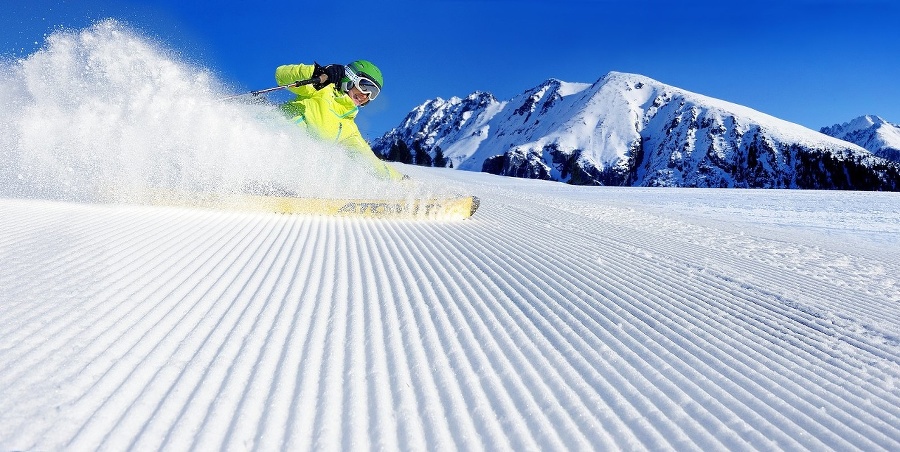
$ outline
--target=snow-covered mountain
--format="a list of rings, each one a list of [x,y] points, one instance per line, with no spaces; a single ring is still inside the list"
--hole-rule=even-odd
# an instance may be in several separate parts
[[[900,451],[900,197],[894,193],[830,191],[590,187],[402,165],[407,182],[378,181],[367,163],[308,136],[268,105],[223,102],[218,82],[200,68],[174,61],[152,41],[110,20],[83,31],[55,31],[44,48],[0,74],[0,250],[0,451],[187,450],[498,450],[502,451],[637,450],[783,450]],[[222,198],[246,187],[243,182],[325,197],[429,198],[445,193],[469,193],[482,199],[477,215],[464,221],[374,220],[246,211]],[[547,134],[560,128],[547,123],[563,113],[535,118],[544,106],[588,109],[574,99],[599,88],[558,83],[520,112]],[[161,188],[221,199],[221,209],[155,206]],[[451,122],[494,124],[476,102]],[[612,144],[590,158],[618,158]],[[599,128],[610,131],[628,130],[610,118]],[[596,96],[611,105],[629,98]],[[502,108],[486,96],[486,108]]]
[[[412,156],[428,154],[427,160],[443,157],[455,168],[521,177],[557,180],[577,184],[656,186],[863,189],[900,190],[900,165],[872,155],[864,148],[736,104],[679,89],[640,75],[612,72],[592,84],[570,83],[552,79],[507,101],[499,101],[489,93],[477,92],[465,98],[433,99],[411,111],[400,125],[373,143],[375,151],[393,160],[412,161]]]
[[[900,162],[900,126],[888,122],[880,117],[872,115],[864,115],[844,124],[836,124],[830,127],[823,127],[820,132],[856,144],[883,158]]]

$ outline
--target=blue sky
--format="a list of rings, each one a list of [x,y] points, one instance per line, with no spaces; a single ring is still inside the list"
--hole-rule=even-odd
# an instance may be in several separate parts
[[[399,124],[412,108],[434,97],[466,96],[475,91],[488,91],[503,101],[552,77],[571,82],[593,82],[609,71],[638,73],[681,88],[746,106],[815,129],[871,113],[900,124],[900,7],[895,0],[653,1],[600,0],[546,1],[522,0],[486,0],[291,2],[156,0],[0,0],[0,52],[5,58],[27,56],[43,44],[43,37],[58,27],[81,29],[100,19],[111,17],[122,21],[182,55],[183,59],[206,67],[236,89],[248,91],[272,86],[275,66],[301,62],[344,63],[357,59],[372,59],[386,75],[383,95],[363,110],[357,120],[366,138],[373,139]]]

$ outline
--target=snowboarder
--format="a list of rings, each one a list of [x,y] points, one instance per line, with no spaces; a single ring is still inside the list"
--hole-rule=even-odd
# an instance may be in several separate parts
[[[296,98],[283,104],[282,108],[292,119],[295,123],[305,128],[316,137],[338,143],[371,163],[375,172],[382,177],[399,181],[405,177],[394,168],[379,159],[362,136],[354,120],[360,108],[376,98],[379,94],[383,85],[382,73],[374,64],[365,60],[357,60],[345,66],[340,64],[331,64],[326,66],[301,64],[279,66],[275,72],[275,78],[279,85],[289,84],[295,81],[318,78],[322,81],[314,84],[287,88],[295,94]]]

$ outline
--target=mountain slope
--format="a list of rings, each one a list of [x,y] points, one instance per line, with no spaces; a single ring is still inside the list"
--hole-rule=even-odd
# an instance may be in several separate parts
[[[639,75],[611,72],[593,84],[574,84],[552,79],[504,103],[485,93],[476,93],[465,99],[434,100],[414,109],[400,125],[373,143],[375,151],[387,156],[398,143],[433,156],[439,147],[455,168],[521,177],[558,180],[576,184],[656,186],[789,188],[900,189],[900,165],[874,156],[862,148],[742,106],[679,89]]]
[[[900,162],[900,126],[892,124],[877,116],[868,115],[857,118],[849,122],[822,128],[822,133],[856,144],[883,158]]]
[[[900,307],[899,204],[891,193],[590,188],[464,172],[405,167],[403,172],[482,197],[482,207],[473,219],[450,223],[340,219],[140,206],[85,205],[34,200],[0,200],[0,369],[0,450],[188,449],[299,450],[306,449],[529,450],[649,449],[700,450],[808,449],[893,450],[900,448]]]

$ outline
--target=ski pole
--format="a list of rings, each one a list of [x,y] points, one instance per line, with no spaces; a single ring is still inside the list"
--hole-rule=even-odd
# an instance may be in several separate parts
[[[318,83],[322,83],[327,79],[327,75],[324,74],[318,77],[305,80],[300,80],[284,85],[249,92],[220,99],[220,101],[228,100],[247,95],[258,96],[262,94],[291,87],[298,87],[309,84]]]

